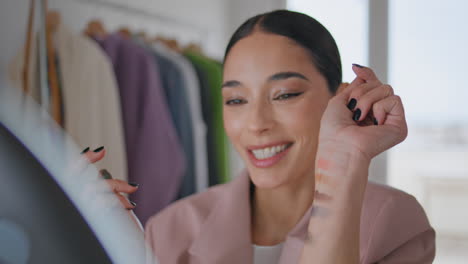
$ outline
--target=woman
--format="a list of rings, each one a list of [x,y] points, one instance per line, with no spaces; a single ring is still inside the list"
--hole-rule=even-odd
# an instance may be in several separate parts
[[[349,84],[342,83],[341,62],[336,44],[329,32],[318,22],[303,14],[281,10],[256,16],[246,21],[233,35],[226,49],[222,92],[224,104],[224,125],[228,136],[246,164],[246,170],[231,182],[176,202],[149,220],[145,230],[147,239],[161,263],[413,263],[432,263],[435,250],[435,234],[418,202],[411,196],[395,189],[367,182],[369,165],[372,158],[404,140],[408,133],[402,104],[389,85],[381,84],[371,69],[356,64],[351,66],[357,77]],[[93,153],[88,157],[95,162],[105,154]]]

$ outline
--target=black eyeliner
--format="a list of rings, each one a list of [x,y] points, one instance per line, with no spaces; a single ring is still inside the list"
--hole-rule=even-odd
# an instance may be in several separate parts
[[[303,94],[305,92],[299,92],[295,93],[284,93],[274,98],[274,100],[282,100],[278,98],[285,95],[291,95],[287,98],[284,99],[287,99],[294,98],[299,96]]]

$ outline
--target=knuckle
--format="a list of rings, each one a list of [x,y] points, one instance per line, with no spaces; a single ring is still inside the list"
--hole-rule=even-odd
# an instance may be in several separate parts
[[[373,102],[371,102],[369,97],[362,97],[358,102],[357,106],[355,107],[357,108],[361,108],[359,109],[364,110],[368,108],[369,108],[372,103]]]
[[[397,95],[393,95],[392,97],[394,98],[392,99],[398,103],[401,103],[402,101],[401,97]]]
[[[385,97],[387,97],[394,94],[394,91],[391,85],[387,84],[383,84],[385,85],[382,85],[382,87],[385,91]]]
[[[366,84],[362,84],[358,86],[351,92],[351,98],[353,98],[358,99],[362,97],[368,89],[368,88]]]
[[[384,103],[381,99],[381,101],[375,102],[373,105],[373,110],[378,112],[379,111],[383,111],[384,109]]]

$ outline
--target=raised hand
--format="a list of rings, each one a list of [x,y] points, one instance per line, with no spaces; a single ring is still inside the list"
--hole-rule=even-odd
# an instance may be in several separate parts
[[[369,160],[382,152],[403,141],[407,135],[407,127],[404,110],[400,97],[395,95],[391,86],[380,82],[374,73],[370,68],[353,65],[353,70],[357,76],[355,80],[349,85],[343,85],[337,95],[330,100],[321,120],[321,126],[319,140],[319,144],[336,144],[341,150],[356,153],[361,153]]]

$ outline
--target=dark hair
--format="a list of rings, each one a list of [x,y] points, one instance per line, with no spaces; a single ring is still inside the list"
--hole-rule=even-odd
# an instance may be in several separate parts
[[[319,71],[327,80],[330,92],[334,94],[342,81],[342,72],[340,55],[335,41],[329,31],[321,24],[316,20],[311,17],[301,13],[285,10],[277,10],[255,16],[249,19],[245,22],[235,31],[228,44],[225,53],[225,59],[233,46],[240,40],[250,35],[256,30],[279,35],[284,36],[294,41],[306,49],[310,54],[312,61]]]

